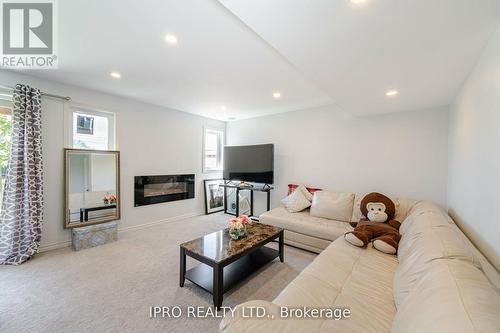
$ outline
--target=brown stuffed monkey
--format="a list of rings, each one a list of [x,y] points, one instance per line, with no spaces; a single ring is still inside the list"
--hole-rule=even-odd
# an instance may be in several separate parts
[[[362,199],[360,208],[362,213],[369,219],[352,224],[355,229],[351,232],[346,233],[344,237],[350,244],[360,247],[365,247],[371,240],[373,243],[373,247],[382,252],[394,255],[397,251],[400,238],[399,229],[400,223],[394,219],[395,215],[395,204],[391,199],[384,195],[379,193],[374,192],[367,195]]]

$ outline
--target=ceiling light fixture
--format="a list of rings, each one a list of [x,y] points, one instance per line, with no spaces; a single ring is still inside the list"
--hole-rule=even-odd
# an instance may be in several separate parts
[[[167,43],[172,44],[177,44],[177,40],[178,41],[176,36],[172,34],[167,34],[166,36],[165,34],[165,39]]]
[[[224,105],[223,105],[219,108],[223,111],[226,111],[227,109],[228,108]]]
[[[121,78],[121,74],[118,72],[111,72],[110,75],[112,78],[119,79]]]
[[[350,3],[357,4],[361,4],[367,2],[367,0],[349,0],[352,2]]]
[[[273,94],[273,98],[276,99],[280,99],[281,97],[281,93],[279,92],[274,92]]]
[[[400,93],[396,90],[391,90],[387,91],[385,95],[388,97],[392,97],[397,95]]]

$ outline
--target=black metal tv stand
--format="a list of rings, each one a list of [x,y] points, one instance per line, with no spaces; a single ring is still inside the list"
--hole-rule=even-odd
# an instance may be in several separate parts
[[[224,191],[224,213],[235,216],[239,216],[239,192],[245,190],[250,191],[250,218],[257,221],[260,219],[253,215],[254,211],[254,193],[255,191],[267,193],[267,208],[266,212],[270,210],[270,192],[275,188],[268,184],[260,185],[258,186],[243,182],[236,183],[229,181],[223,183]],[[229,212],[227,208],[227,188],[232,188],[236,189],[236,206],[235,213]]]

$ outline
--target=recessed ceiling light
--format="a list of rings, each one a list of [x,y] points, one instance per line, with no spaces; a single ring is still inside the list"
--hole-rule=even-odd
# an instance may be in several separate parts
[[[276,99],[280,99],[281,97],[281,93],[279,92],[274,92],[273,94],[273,98]]]
[[[357,4],[361,4],[367,2],[367,0],[349,0],[352,2],[350,3]]]
[[[116,79],[120,79],[121,78],[121,74],[118,72],[112,72],[111,71],[110,76]]]
[[[223,111],[226,111],[227,109],[228,108],[224,105],[223,105],[219,108]]]
[[[388,97],[392,97],[398,95],[399,92],[396,90],[391,90],[387,91],[385,95]]]
[[[229,122],[230,121],[233,121],[237,119],[234,117],[228,117]]]
[[[166,36],[165,34],[165,40],[170,44],[177,44],[177,37],[175,35],[171,34],[167,34]]]

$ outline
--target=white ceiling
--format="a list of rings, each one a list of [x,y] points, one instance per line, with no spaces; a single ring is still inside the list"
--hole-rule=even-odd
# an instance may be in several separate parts
[[[59,2],[59,69],[54,71],[34,71],[30,73],[36,76],[125,96],[152,103],[221,120],[239,119],[321,106],[335,103],[348,112],[363,114],[421,109],[450,103],[500,20],[500,0],[370,0],[357,7],[348,0],[159,0],[136,1],[110,0],[73,0]],[[166,43],[164,35],[173,32],[179,39],[175,47]],[[387,89],[399,89],[398,97],[387,99],[384,94]],[[123,75],[120,80],[111,79],[110,71],[118,71]],[[276,101],[272,96],[273,91],[280,91],[283,97]]]
[[[422,109],[449,104],[471,70],[491,35],[500,24],[500,0],[369,0],[357,6],[348,0],[316,0],[312,1],[296,0],[218,0],[223,4],[321,88],[339,105],[346,111],[358,114],[381,113]],[[399,90],[399,96],[386,99],[385,92],[392,89]]]
[[[331,99],[300,74],[277,53],[215,0],[145,0],[138,1],[108,0],[73,0],[69,1],[58,1],[60,22],[59,34],[59,69],[55,71],[33,71],[29,74],[58,81],[134,98],[139,100],[226,121],[230,116],[238,119],[323,105],[331,103]],[[174,33],[179,40],[175,47],[164,42],[166,33]],[[122,77],[119,81],[109,77],[112,71],[119,71]],[[273,99],[272,93],[278,90],[283,94],[280,100]],[[221,111],[222,104],[227,108]]]

